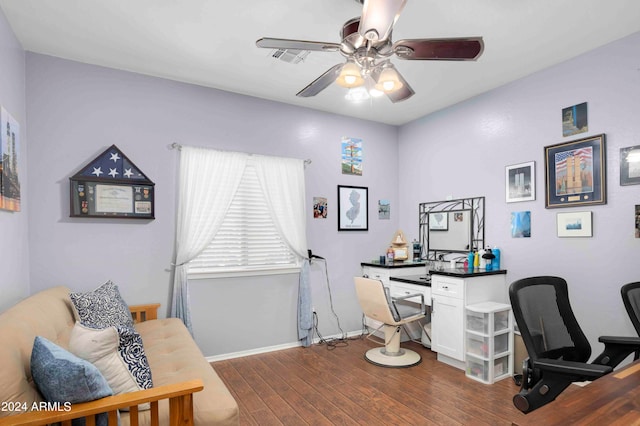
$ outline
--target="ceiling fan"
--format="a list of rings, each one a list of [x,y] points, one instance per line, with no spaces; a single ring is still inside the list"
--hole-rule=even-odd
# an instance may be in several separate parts
[[[261,38],[256,41],[257,46],[263,48],[297,51],[339,52],[346,58],[346,62],[335,65],[295,95],[301,97],[315,96],[334,82],[346,88],[364,87],[369,94],[386,94],[393,103],[409,99],[415,92],[392,64],[390,59],[394,54],[398,59],[413,60],[436,60],[455,61],[476,60],[482,53],[484,46],[482,37],[422,39],[409,39],[392,42],[391,38],[393,27],[408,0],[355,0],[363,4],[362,16],[346,21],[341,32],[342,42],[336,43],[274,38]]]

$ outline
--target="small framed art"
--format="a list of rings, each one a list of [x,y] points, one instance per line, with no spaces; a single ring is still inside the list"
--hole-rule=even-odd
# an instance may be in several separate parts
[[[557,213],[557,237],[592,237],[592,212],[589,211]]]
[[[582,205],[606,204],[606,155],[605,134],[594,136],[545,147],[545,189],[546,195],[545,208],[568,207]]]
[[[338,231],[368,231],[368,187],[344,186],[338,185]]]
[[[506,203],[525,201],[530,201],[535,200],[535,161],[506,166],[505,171],[505,177],[506,199]]]
[[[436,212],[434,213],[429,213],[429,231],[447,231],[449,227],[448,222],[449,212]]]
[[[562,128],[563,136],[570,136],[575,134],[587,132],[588,130],[587,107],[587,103],[583,101],[583,103],[564,108],[562,110]]]
[[[640,145],[637,145],[620,149],[620,184],[621,186],[640,184]]]

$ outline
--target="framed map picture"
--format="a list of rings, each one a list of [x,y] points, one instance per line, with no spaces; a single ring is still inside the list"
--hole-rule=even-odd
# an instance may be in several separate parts
[[[342,186],[338,185],[338,231],[368,231],[368,187]]]

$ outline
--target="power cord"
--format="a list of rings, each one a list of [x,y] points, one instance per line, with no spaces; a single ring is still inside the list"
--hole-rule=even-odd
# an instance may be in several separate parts
[[[333,306],[332,294],[329,279],[328,268],[326,259],[314,255],[311,257],[321,261],[324,265],[326,285],[329,297],[330,309],[336,321],[338,328],[341,333],[341,337],[329,338],[325,339],[318,330],[318,315],[314,310],[313,315],[313,325],[315,333],[318,335],[319,340],[318,344],[326,344],[328,350],[332,350],[338,347],[348,346],[348,340],[354,340],[362,336],[357,336],[352,339],[348,338],[347,335],[341,327],[339,318]],[[364,328],[364,321],[363,326]]]

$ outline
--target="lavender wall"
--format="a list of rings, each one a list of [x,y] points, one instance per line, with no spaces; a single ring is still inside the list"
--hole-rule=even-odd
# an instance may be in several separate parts
[[[2,11],[0,12],[0,64],[0,103],[17,121],[20,125],[20,148],[18,162],[18,166],[22,197],[21,212],[13,213],[0,210],[0,264],[2,275],[0,282],[0,312],[29,294],[28,224],[28,217],[29,209],[26,195],[28,190],[27,181],[26,153],[28,149],[25,104],[25,54],[21,46],[15,37]]]
[[[32,172],[24,203],[29,206],[29,266],[26,257],[26,215],[0,214],[12,247],[0,249],[2,258],[19,264],[10,285],[0,283],[0,290],[11,290],[14,299],[31,292],[63,283],[77,290],[90,290],[108,279],[116,280],[129,303],[159,301],[168,306],[174,225],[177,152],[166,148],[174,143],[312,159],[306,173],[308,206],[315,195],[329,198],[330,217],[326,220],[308,219],[308,246],[328,260],[329,280],[335,310],[345,332],[360,328],[360,311],[353,292],[352,277],[359,273],[359,262],[379,256],[398,227],[411,239],[417,235],[417,203],[453,197],[485,195],[487,203],[487,242],[501,247],[509,281],[535,274],[556,274],[567,278],[575,311],[594,345],[598,334],[633,334],[619,298],[621,284],[638,279],[634,269],[640,243],[633,235],[633,205],[640,204],[638,186],[619,187],[619,148],[639,144],[640,125],[636,118],[640,98],[639,33],[567,62],[398,128],[195,86],[28,53],[26,69],[26,110],[29,116],[27,162]],[[195,336],[205,355],[218,355],[292,343],[296,340],[295,324],[296,274],[273,276],[194,281],[191,285]],[[544,209],[543,146],[583,137],[562,138],[560,109],[584,101],[589,103],[589,131],[586,135],[606,133],[608,146],[608,205],[575,209],[594,212],[594,237],[586,239],[557,239],[554,220],[558,211]],[[68,177],[114,142],[156,183],[156,221],[143,222],[120,220],[84,220],[68,218]],[[370,232],[339,233],[336,229],[336,188],[338,184],[370,187]],[[19,121],[24,122],[24,104],[16,87],[24,87],[22,52],[4,21],[0,21],[0,48],[12,58],[9,74],[0,76],[0,95]],[[506,205],[504,198],[504,165],[536,160],[537,201]],[[365,172],[363,177],[343,176],[339,168],[340,139],[343,135],[364,139]],[[321,263],[312,265],[312,287],[323,336],[339,332],[330,310],[328,290]],[[512,239],[508,231],[511,211],[532,211],[532,238]],[[392,200],[391,221],[377,220],[375,205],[380,198]]]
[[[27,105],[30,133],[29,167],[35,171],[28,195],[30,206],[31,286],[34,291],[62,283],[76,290],[91,290],[109,278],[118,284],[128,303],[159,302],[168,307],[174,234],[178,151],[166,148],[172,143],[308,159],[313,162],[306,170],[309,248],[327,259],[334,306],[345,332],[360,329],[361,313],[355,298],[352,277],[360,273],[360,261],[372,259],[383,251],[396,230],[398,217],[397,202],[397,131],[395,127],[328,114],[221,91],[29,53],[27,57]],[[272,276],[192,281],[194,334],[204,354],[210,356],[296,342],[297,274]],[[69,177],[111,144],[116,144],[156,185],[156,217],[155,221],[107,220],[69,218]],[[337,232],[337,184],[370,187],[370,232]],[[329,308],[327,287],[320,263],[312,265],[312,287],[323,336],[339,332]],[[365,168],[363,177],[341,175],[340,159],[342,135],[364,139]],[[329,199],[329,219],[312,219],[312,196],[323,196]],[[392,220],[378,220],[375,207],[380,198],[392,200]]]
[[[418,202],[442,200],[450,194],[455,197],[486,196],[486,236],[488,244],[500,246],[509,282],[531,275],[557,275],[567,279],[572,303],[577,317],[595,348],[601,348],[596,336],[604,334],[634,334],[621,301],[619,289],[625,283],[639,280],[637,263],[640,252],[640,239],[634,238],[634,205],[640,204],[640,186],[621,187],[619,183],[619,148],[640,144],[640,122],[637,117],[640,108],[640,37],[639,33],[631,36],[468,101],[410,123],[400,129],[399,142],[400,226],[409,229],[416,226]],[[600,206],[575,207],[570,209],[545,209],[544,146],[602,133],[606,133],[607,151],[608,204]],[[536,161],[536,200],[531,202],[505,203],[505,165]],[[556,214],[561,211],[593,211],[593,238],[557,238],[556,233]],[[589,132],[571,137],[562,137],[561,108],[588,101]],[[510,212],[531,210],[532,223],[531,238],[512,238],[510,234]]]

